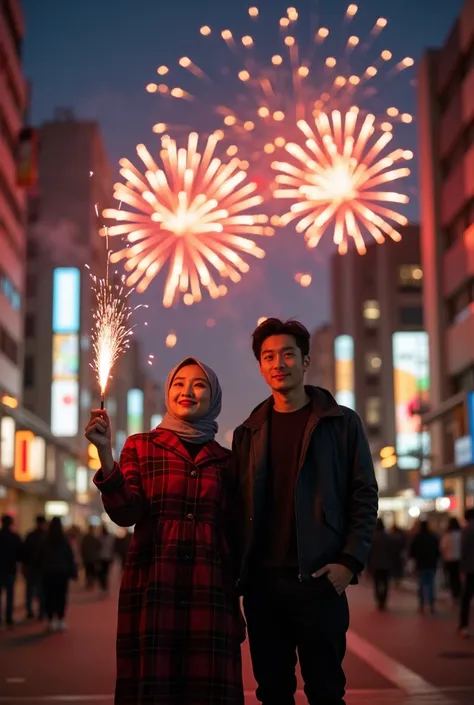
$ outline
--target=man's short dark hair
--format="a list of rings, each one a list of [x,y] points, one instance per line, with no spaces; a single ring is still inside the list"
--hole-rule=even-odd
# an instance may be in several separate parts
[[[298,321],[290,319],[286,321],[276,318],[268,318],[255,329],[252,335],[252,350],[258,362],[260,362],[261,351],[264,341],[268,338],[275,335],[288,335],[294,337],[297,345],[301,352],[303,358],[309,354],[310,344],[310,334],[306,327]]]
[[[8,529],[12,527],[14,522],[14,520],[12,516],[7,514],[3,514],[1,518],[1,524],[3,529]]]

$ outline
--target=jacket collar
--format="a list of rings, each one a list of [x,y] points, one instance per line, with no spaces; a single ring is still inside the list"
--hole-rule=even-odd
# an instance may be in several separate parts
[[[208,464],[213,462],[227,460],[231,452],[213,440],[208,442],[201,448],[194,461],[192,459],[188,451],[177,434],[169,430],[157,428],[151,432],[151,440],[157,445],[167,451],[179,456],[188,461],[192,461],[195,465]]]
[[[322,388],[309,385],[305,385],[305,390],[311,400],[312,406],[312,411],[318,419],[329,417],[337,417],[343,415],[343,410],[338,404],[330,392]],[[251,429],[256,429],[266,422],[273,407],[273,397],[271,396],[255,408],[247,419],[243,422],[243,426],[247,427]]]

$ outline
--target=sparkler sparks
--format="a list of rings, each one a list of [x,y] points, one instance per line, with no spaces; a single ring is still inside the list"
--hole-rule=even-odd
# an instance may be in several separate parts
[[[113,368],[118,358],[129,346],[129,339],[133,332],[133,327],[128,323],[133,312],[138,306],[133,309],[128,305],[128,298],[133,290],[125,292],[123,277],[120,285],[108,283],[105,279],[98,279],[91,275],[92,283],[92,288],[96,298],[96,307],[93,314],[94,322],[92,333],[93,351],[93,359],[92,366],[96,373],[101,395],[102,405],[109,379]]]
[[[316,134],[306,121],[299,121],[298,126],[305,139],[305,148],[295,143],[286,144],[286,150],[295,163],[274,161],[272,167],[279,173],[274,180],[283,187],[274,191],[274,197],[284,199],[289,198],[294,200],[290,210],[281,219],[284,225],[300,217],[296,228],[297,232],[304,233],[308,247],[315,247],[330,224],[334,225],[334,241],[341,255],[348,251],[348,237],[353,238],[359,254],[365,254],[366,248],[361,228],[369,232],[377,242],[382,243],[387,235],[397,242],[402,237],[389,221],[404,225],[408,222],[406,217],[387,207],[383,203],[408,203],[408,197],[400,193],[380,190],[381,185],[408,176],[411,171],[405,167],[393,169],[395,162],[413,157],[412,153],[398,149],[381,158],[381,154],[392,138],[391,132],[381,132],[371,147],[370,140],[374,133],[374,115],[366,116],[359,131],[357,131],[358,109],[353,109],[343,115],[338,111],[332,111],[331,119],[323,112],[315,118]]]
[[[126,259],[125,267],[130,273],[126,281],[128,286],[137,285],[137,292],[143,292],[158,273],[170,262],[164,291],[163,304],[168,308],[181,294],[186,305],[202,300],[201,286],[207,289],[212,299],[226,294],[228,288],[223,284],[216,284],[208,265],[212,266],[222,278],[237,282],[250,267],[239,253],[263,259],[265,252],[247,236],[257,235],[266,236],[274,234],[273,228],[267,226],[268,219],[266,215],[248,213],[263,202],[262,196],[256,194],[257,184],[247,181],[247,174],[236,156],[225,162],[214,156],[219,136],[210,136],[202,153],[198,152],[198,134],[192,132],[188,137],[187,148],[178,149],[175,141],[166,136],[162,138],[159,167],[144,145],[139,145],[136,151],[147,169],[144,175],[128,160],[122,159],[120,172],[127,183],[116,183],[114,197],[122,203],[130,206],[134,211],[106,209],[103,216],[123,223],[107,227],[107,237],[127,235],[128,246],[111,254],[111,263]]]

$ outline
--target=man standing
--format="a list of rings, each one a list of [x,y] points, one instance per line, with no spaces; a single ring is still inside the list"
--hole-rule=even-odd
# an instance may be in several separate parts
[[[467,639],[470,635],[469,630],[469,617],[471,601],[474,596],[474,509],[471,508],[466,511],[465,518],[467,523],[462,532],[461,545],[461,571],[463,578],[463,583],[461,599],[460,622],[460,630],[463,637]]]
[[[23,560],[26,583],[26,603],[27,619],[34,619],[33,604],[35,598],[38,603],[38,611],[37,616],[40,621],[44,618],[43,590],[42,589],[41,577],[38,570],[37,559],[39,555],[46,537],[47,521],[43,515],[36,516],[36,527],[26,537],[24,547],[24,558]]]
[[[295,668],[298,655],[309,705],[344,705],[345,679],[342,664],[345,653],[349,614],[345,590],[350,583],[355,583],[366,562],[377,517],[377,488],[369,446],[360,419],[354,411],[338,405],[330,393],[323,389],[304,385],[304,375],[309,363],[310,332],[299,322],[268,319],[253,332],[253,350],[262,374],[272,393],[234,433],[233,446],[237,478],[243,507],[242,556],[240,580],[258,699],[265,705],[293,705],[296,688]]]

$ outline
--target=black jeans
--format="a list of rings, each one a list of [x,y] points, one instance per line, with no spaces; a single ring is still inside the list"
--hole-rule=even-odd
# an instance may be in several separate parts
[[[2,621],[2,594],[4,590],[6,596],[5,613],[5,620],[7,625],[13,624],[14,598],[14,594],[16,575],[14,574],[0,574],[0,624]]]
[[[109,577],[110,569],[113,561],[101,560],[100,563],[98,575],[99,581],[101,588],[104,592],[108,592],[109,588]]]
[[[69,579],[68,575],[58,574],[44,575],[43,583],[45,611],[49,622],[54,618],[64,619],[66,608]]]
[[[38,618],[42,619],[44,615],[44,604],[43,589],[41,577],[39,574],[31,569],[28,569],[26,581],[26,609],[28,617],[33,617],[33,603],[36,598],[38,605],[38,612],[37,614]]]
[[[377,603],[380,608],[385,608],[388,596],[389,586],[389,582],[390,574],[388,570],[375,570],[373,575],[374,587],[375,598]]]
[[[461,592],[460,562],[461,561],[446,561],[445,566],[445,570],[447,575],[448,581],[448,585],[452,596],[455,600],[459,599]]]
[[[467,573],[463,584],[461,597],[460,620],[460,628],[467,628],[469,624],[470,609],[471,601],[474,596],[474,573]]]
[[[253,579],[244,593],[244,609],[254,674],[257,684],[257,699],[265,705],[294,705],[297,682],[295,670],[298,656],[304,683],[304,690],[310,705],[344,705],[344,697],[346,680],[342,665],[346,649],[346,634],[349,624],[349,613],[346,594],[339,596],[326,577],[308,582],[298,582],[297,571],[281,572],[269,571]]]

